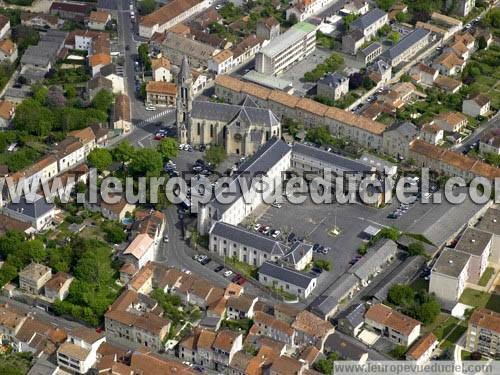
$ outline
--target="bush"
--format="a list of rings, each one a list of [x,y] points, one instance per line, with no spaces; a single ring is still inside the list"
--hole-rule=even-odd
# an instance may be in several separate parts
[[[220,146],[212,146],[206,150],[205,153],[205,160],[210,163],[216,166],[223,162],[226,158],[227,155],[225,150],[224,147]]]
[[[323,259],[315,259],[313,263],[314,267],[328,271],[332,270],[331,269],[331,262]]]
[[[120,243],[125,241],[127,237],[127,234],[125,233],[121,224],[115,222],[107,221],[107,222],[102,223],[101,228],[106,235],[106,240],[111,243]]]

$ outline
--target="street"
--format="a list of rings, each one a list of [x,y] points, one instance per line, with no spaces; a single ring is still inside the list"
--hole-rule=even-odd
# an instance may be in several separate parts
[[[465,141],[455,147],[455,151],[461,152],[468,151],[471,145],[475,144],[481,137],[485,131],[496,128],[500,128],[500,122],[498,116],[498,111],[491,119],[486,122],[482,124],[477,128],[474,131]]]

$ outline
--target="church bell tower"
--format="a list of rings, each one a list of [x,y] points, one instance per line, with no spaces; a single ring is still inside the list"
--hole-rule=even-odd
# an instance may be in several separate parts
[[[192,76],[187,57],[184,55],[177,79],[176,117],[178,138],[179,143],[188,143],[188,132],[190,132],[190,127],[189,120],[192,108],[193,95],[192,88]]]

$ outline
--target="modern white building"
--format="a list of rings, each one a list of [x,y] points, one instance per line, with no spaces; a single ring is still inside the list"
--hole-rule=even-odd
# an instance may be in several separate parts
[[[465,284],[468,278],[469,272],[470,255],[456,250],[446,248],[442,252],[433,267],[431,271],[429,286],[429,293],[433,293],[440,302],[444,309],[451,310],[458,301],[462,293],[465,288]]]
[[[316,46],[316,26],[305,22],[299,22],[284,33],[278,36],[271,41],[256,54],[255,70],[261,73],[272,75],[277,75],[281,73],[297,62],[303,59],[314,51]]]
[[[95,330],[87,328],[81,328],[79,329],[75,329],[68,337],[67,341],[58,348],[57,353],[57,364],[62,368],[73,373],[85,374],[93,367],[97,360],[97,351],[102,343],[106,341],[105,335],[97,333]]]
[[[465,231],[455,247],[455,251],[460,251],[470,256],[467,281],[474,283],[478,283],[487,266],[492,247],[493,235],[490,233],[470,227]]]

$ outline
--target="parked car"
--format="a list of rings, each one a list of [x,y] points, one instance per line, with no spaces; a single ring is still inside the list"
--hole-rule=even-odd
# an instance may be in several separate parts
[[[288,243],[289,242],[292,242],[297,239],[296,238],[295,232],[294,234],[293,232],[289,234],[287,238]]]
[[[224,266],[220,265],[218,266],[214,269],[215,272],[219,272],[223,270],[224,268]]]
[[[146,106],[145,110],[146,109],[148,111],[154,111],[157,109],[153,106]]]
[[[231,278],[231,282],[236,283],[241,277],[241,275],[240,274],[236,274]]]
[[[241,285],[243,285],[247,281],[244,277],[240,277],[237,281],[236,284]]]
[[[320,274],[324,271],[322,269],[317,267],[314,267],[310,270],[314,273],[316,274]]]
[[[273,230],[271,234],[272,238],[276,238],[274,239],[278,238],[281,233],[281,231],[279,230]]]
[[[314,244],[312,249],[314,250],[312,251],[317,251],[320,246],[320,244],[318,243],[316,243]]]
[[[169,238],[168,234],[164,236],[163,239],[164,242],[169,242]]]
[[[227,270],[224,272],[224,276],[228,278],[229,277],[234,273],[230,270]]]
[[[211,262],[211,258],[207,257],[205,258],[199,262],[203,265],[206,265]]]
[[[271,229],[269,226],[266,226],[262,232],[264,235],[268,235],[270,233]]]
[[[272,207],[277,208],[278,208],[278,209],[282,207],[283,206],[279,203],[275,202],[272,204]]]

